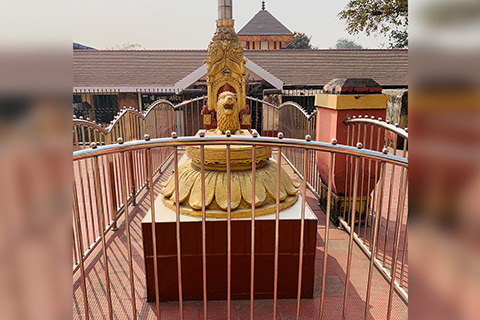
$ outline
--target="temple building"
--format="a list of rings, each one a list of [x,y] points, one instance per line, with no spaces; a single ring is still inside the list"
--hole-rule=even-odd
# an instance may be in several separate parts
[[[265,0],[262,3],[262,8],[238,33],[239,41],[243,44],[245,49],[250,50],[278,50],[287,47],[294,39],[294,34],[269,12],[265,8]]]
[[[286,101],[293,101],[303,107],[308,114],[316,109],[314,102],[315,97],[332,78],[373,78],[392,97],[391,103],[401,104],[401,108],[406,109],[408,49],[386,50],[372,49],[344,50],[326,49],[280,50],[293,41],[293,33],[265,9],[265,2],[263,1],[261,10],[242,28],[237,32],[238,40],[245,50],[244,55],[247,60],[245,67],[246,95],[278,105]],[[140,111],[146,110],[151,104],[160,99],[167,100],[175,104],[207,94],[207,67],[204,63],[207,57],[207,50],[85,50],[86,46],[74,45],[73,60],[73,106],[75,115],[93,119],[101,123],[109,123],[122,107],[131,107]]]

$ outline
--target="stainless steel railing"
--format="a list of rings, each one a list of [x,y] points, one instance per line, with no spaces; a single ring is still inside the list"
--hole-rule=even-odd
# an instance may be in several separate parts
[[[89,149],[81,149],[73,153],[74,169],[73,199],[74,235],[74,260],[75,268],[80,270],[85,313],[84,318],[89,319],[88,303],[89,295],[87,291],[85,271],[86,254],[82,254],[86,243],[84,228],[96,215],[99,234],[104,265],[106,290],[109,312],[109,318],[113,320],[112,299],[109,276],[107,243],[104,234],[115,224],[105,212],[112,209],[104,204],[105,200],[111,201],[112,195],[107,176],[102,169],[102,164],[107,163],[109,157],[118,160],[118,165],[114,167],[119,176],[117,186],[124,203],[128,203],[130,182],[128,178],[130,168],[137,168],[148,182],[152,217],[152,228],[153,256],[157,256],[156,250],[154,190],[154,151],[159,149],[173,148],[174,172],[178,172],[178,149],[191,145],[199,145],[203,159],[205,145],[227,145],[227,160],[230,156],[230,145],[252,145],[252,159],[255,158],[256,146],[263,145],[278,148],[278,159],[277,181],[280,181],[281,151],[292,148],[303,153],[303,174],[308,177],[311,166],[310,154],[327,153],[329,160],[328,197],[323,258],[322,283],[320,302],[320,319],[324,311],[325,283],[328,264],[329,225],[330,221],[333,171],[333,159],[338,156],[349,156],[352,160],[353,199],[351,203],[355,204],[359,186],[361,162],[372,161],[380,169],[375,188],[376,192],[372,199],[377,205],[372,212],[374,216],[373,241],[372,247],[375,248],[380,218],[382,216],[386,175],[386,165],[397,167],[404,172],[405,177],[400,185],[400,194],[397,212],[405,211],[408,168],[408,159],[388,154],[388,149],[383,148],[381,152],[363,149],[361,143],[355,146],[339,145],[334,141],[330,143],[312,141],[309,136],[304,140],[284,138],[255,137],[251,138],[230,136],[218,137],[179,137],[175,135],[171,138],[150,139],[148,135],[145,140],[124,142],[122,138],[117,144],[109,144],[98,147],[94,142]],[[135,284],[133,274],[128,204],[124,208],[128,254],[129,276],[133,319],[137,319]],[[301,233],[299,251],[299,275],[296,311],[298,320],[300,309],[300,301],[303,248],[303,239],[307,185],[307,179],[303,179],[300,191],[303,197],[301,208]],[[176,203],[176,224],[177,264],[180,310],[181,319],[183,317],[182,274],[180,249],[181,245],[179,200],[177,196]],[[204,317],[207,318],[207,311],[205,217],[205,186],[202,182],[202,219],[203,297]],[[227,298],[228,315],[230,318],[231,292],[231,280],[233,276],[231,272],[231,211],[227,209],[228,213],[227,224],[227,260],[228,289]],[[274,308],[273,312],[275,317],[277,300],[279,233],[279,206],[277,201],[275,217],[275,231]],[[347,316],[348,290],[353,250],[354,233],[350,232],[343,309],[343,316]],[[365,319],[369,314],[370,295],[372,287],[372,272],[379,262],[375,255],[370,255],[370,264],[366,290]],[[82,181],[87,181],[92,184],[91,211],[87,213],[86,206],[81,200],[87,200],[82,193]],[[253,276],[255,267],[254,252],[254,235],[252,231],[251,274],[251,315],[253,319]],[[343,218],[349,223],[350,230],[355,229],[356,205],[351,205]],[[390,288],[387,313],[387,320],[391,315],[393,294],[395,287],[395,277],[390,282]],[[252,187],[252,201],[251,229],[255,229],[255,187]],[[160,309],[158,279],[155,279],[156,315],[160,319]],[[231,186],[229,182],[231,170],[229,161],[227,161],[227,195],[229,204],[231,197]],[[398,256],[400,233],[395,233],[394,257]],[[135,152],[145,154],[145,158],[129,158],[129,154]],[[82,161],[85,163],[83,175],[76,168]],[[201,180],[205,182],[205,172],[203,164],[201,170]],[[158,264],[154,258],[154,274],[158,274]],[[253,186],[255,186],[255,166],[252,170]],[[280,198],[279,184],[277,184],[277,199]],[[175,182],[178,188],[178,174],[174,175]],[[400,214],[396,231],[402,223]],[[87,180],[82,177],[91,175]]]
[[[349,209],[358,204],[351,196],[344,208],[344,214],[340,221],[341,225],[347,230],[367,255],[378,257],[380,260],[373,260],[381,272],[394,286],[397,291],[404,300],[408,300],[407,286],[404,280],[406,276],[406,265],[408,237],[407,221],[408,216],[404,209],[405,205],[404,200],[408,184],[408,171],[403,168],[398,169],[395,165],[386,164],[385,176],[388,195],[385,203],[381,194],[379,202],[374,202],[377,190],[373,189],[373,197],[366,195],[370,189],[370,179],[367,186],[362,183],[360,193],[359,216],[355,223],[348,218],[345,214]],[[401,129],[398,124],[393,125],[388,121],[378,118],[359,115],[347,118],[344,122],[347,127],[347,145],[353,145],[360,143],[369,149],[378,151],[387,148],[390,154],[404,158],[408,158],[408,129]],[[354,195],[358,192],[352,190],[354,163],[355,158],[347,155],[346,169],[345,195]],[[378,173],[378,163],[373,164],[371,160],[361,159],[361,178],[363,182],[364,175],[370,176],[373,171],[377,180]],[[377,224],[376,212],[379,209],[386,214],[380,216]],[[394,229],[394,236],[390,236],[390,231]],[[400,175],[398,175],[396,170],[400,170]]]

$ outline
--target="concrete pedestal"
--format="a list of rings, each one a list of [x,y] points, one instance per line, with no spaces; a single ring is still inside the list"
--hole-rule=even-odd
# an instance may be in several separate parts
[[[155,201],[156,222],[155,224],[157,248],[159,292],[161,301],[178,301],[176,233],[175,212],[165,207],[160,196]],[[301,214],[301,196],[295,205],[280,212],[278,298],[296,299],[297,291]],[[202,265],[202,218],[181,215],[181,243],[183,294],[183,300],[203,300]],[[227,221],[223,219],[207,219],[206,224],[207,272],[207,294],[209,300],[227,300]],[[275,227],[275,214],[255,218],[255,299],[273,299],[274,274]],[[232,299],[250,299],[251,223],[250,219],[234,219],[232,223]],[[302,298],[313,298],[317,228],[317,218],[307,205],[305,223],[302,292]],[[149,211],[141,223],[142,230],[146,275],[146,284],[148,301],[155,301],[151,215]]]
[[[372,79],[334,79],[324,86],[324,93],[316,95],[315,104],[317,108],[317,118],[316,141],[331,142],[333,138],[340,144],[354,146],[359,142],[363,143],[365,148],[370,148],[370,140],[374,149],[378,141],[382,147],[385,137],[385,133],[382,129],[378,136],[378,129],[373,130],[365,125],[350,126],[350,132],[344,122],[349,117],[357,116],[381,118],[385,119],[387,104],[390,96],[383,94],[381,86]],[[351,158],[348,158],[350,163],[347,170],[347,157],[343,155],[337,154],[333,163],[332,190],[332,201],[331,216],[333,221],[337,222],[337,218],[343,214],[345,200],[349,202],[353,196],[351,187],[345,188],[352,180],[354,167]],[[365,215],[366,198],[372,191],[376,184],[375,177],[379,177],[379,167],[372,166],[370,170],[366,169],[368,165],[368,161],[363,161],[359,164],[362,166],[358,184],[356,211],[357,218]],[[322,182],[321,198],[319,204],[325,211],[327,200],[327,185],[330,169],[330,155],[325,152],[317,152],[316,159],[318,169]]]

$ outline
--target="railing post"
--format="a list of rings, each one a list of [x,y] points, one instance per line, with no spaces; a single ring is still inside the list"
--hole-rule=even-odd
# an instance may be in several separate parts
[[[136,187],[135,183],[134,166],[133,161],[134,163],[133,151],[129,151],[131,152],[128,152],[128,168],[129,174],[131,181],[131,185],[132,201],[132,205],[136,205]]]
[[[359,126],[350,129],[350,138],[347,126],[343,122],[350,116],[366,114],[377,117],[385,117],[387,102],[391,96],[383,94],[381,86],[372,79],[334,79],[324,86],[324,93],[316,95],[315,104],[318,108],[316,132],[316,141],[331,141],[335,139],[341,144],[348,144],[353,147],[360,141],[364,146],[370,138],[369,132],[361,134]],[[348,206],[348,211],[352,205],[359,215],[359,219],[364,216],[368,209],[366,204],[375,183],[370,183],[370,189],[367,190],[368,182],[374,179],[374,174],[369,175],[363,174],[364,178],[360,179],[356,203],[347,204],[345,200],[352,199],[354,194],[345,194],[345,192],[352,193],[352,188],[345,188],[346,180],[352,185],[352,179],[346,177],[352,174],[352,169],[348,169],[347,160],[351,161],[347,156],[336,156],[333,164],[334,170],[332,185],[332,200],[331,217],[333,221],[337,222],[339,217],[346,211],[343,206]],[[329,154],[318,152],[316,158],[319,174],[322,180],[320,206],[325,212],[327,201],[327,185],[329,170]],[[364,173],[364,161],[360,172]],[[362,189],[365,199],[362,199]]]
[[[117,214],[118,206],[116,199],[115,175],[114,163],[112,153],[107,156],[108,161],[108,165],[107,167],[110,190],[112,206],[111,218],[114,222],[113,228],[111,229],[115,231],[117,229],[116,222],[116,218]],[[111,133],[106,136],[106,144],[111,144],[112,142],[112,135]]]

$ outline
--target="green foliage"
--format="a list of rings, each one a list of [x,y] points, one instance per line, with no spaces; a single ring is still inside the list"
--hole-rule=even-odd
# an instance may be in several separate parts
[[[312,46],[310,42],[311,38],[304,33],[296,32],[295,30],[294,35],[294,41],[288,45],[285,49],[316,49],[316,47]]]
[[[408,46],[408,32],[406,31],[408,26],[408,0],[350,0],[346,7],[338,15],[341,20],[345,20],[347,25],[346,30],[351,34],[357,34],[362,31],[368,35],[375,33],[379,33],[388,36],[391,42],[389,47],[396,48],[404,48]]]
[[[340,39],[338,39],[334,48],[335,49],[362,49],[364,48],[360,45],[351,40],[350,40],[342,38]]]
[[[396,49],[407,48],[408,46],[408,31],[406,30],[402,31],[392,30],[389,36],[390,42],[391,40],[390,47],[392,49]]]
[[[129,40],[128,42],[120,45],[116,44],[114,46],[106,48],[109,50],[140,50],[144,49],[143,46],[137,43],[131,43]]]

